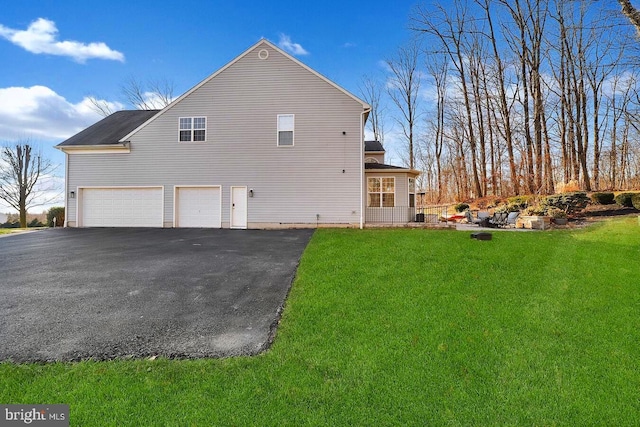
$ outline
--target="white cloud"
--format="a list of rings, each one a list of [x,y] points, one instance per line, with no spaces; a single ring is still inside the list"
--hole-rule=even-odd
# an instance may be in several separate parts
[[[347,42],[342,45],[343,48],[353,48],[357,46],[355,43],[349,42]]]
[[[68,101],[48,87],[42,86],[34,86],[30,87],[18,87],[0,88],[0,141],[15,141],[21,139],[29,138],[62,141],[99,120],[101,116],[92,109],[92,105],[87,97],[75,104]],[[122,104],[115,102],[107,102],[114,111],[123,108]]]
[[[293,55],[306,55],[310,53],[304,49],[300,44],[292,42],[290,37],[284,34],[280,34],[280,39],[277,45],[282,49]]]
[[[56,144],[80,131],[103,118],[92,109],[92,104],[87,96],[77,103],[70,102],[48,87],[42,86],[31,87],[16,87],[0,88],[0,144],[28,140],[31,145],[36,144],[57,167],[53,175],[42,177],[38,185],[39,194],[30,212],[38,212],[63,203],[64,179],[59,176],[64,174],[64,155],[50,146],[51,142]],[[121,103],[102,100],[97,101],[107,104],[112,111],[120,110],[124,107]],[[15,211],[0,199],[0,212],[12,212]]]
[[[121,61],[124,61],[124,56],[121,52],[110,49],[104,42],[94,42],[87,44],[75,41],[57,41],[58,30],[54,22],[43,18],[39,18],[30,24],[26,30],[19,30],[13,29],[0,25],[0,36],[34,54],[47,54],[70,57],[78,62],[83,63],[88,59],[95,58]]]

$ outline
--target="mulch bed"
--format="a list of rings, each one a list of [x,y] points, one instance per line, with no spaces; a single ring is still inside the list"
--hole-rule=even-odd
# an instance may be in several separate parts
[[[593,217],[607,217],[629,215],[636,215],[640,214],[640,211],[632,207],[622,207],[616,204],[610,205],[590,205],[585,208],[581,213],[576,216],[581,217],[589,218]]]
[[[632,207],[622,207],[616,204],[610,205],[589,205],[579,213],[574,215],[570,220],[569,225],[570,228],[580,228],[592,223],[611,217],[630,216],[640,215],[640,211]]]

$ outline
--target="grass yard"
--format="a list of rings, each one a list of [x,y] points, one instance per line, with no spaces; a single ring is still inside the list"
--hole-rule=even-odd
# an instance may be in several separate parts
[[[0,363],[0,403],[69,403],[72,425],[435,425],[608,425],[622,426],[637,425],[640,410],[640,227],[635,217],[607,221],[587,229],[531,233],[495,232],[492,241],[475,241],[465,232],[407,229],[385,230],[317,230],[304,255],[273,348],[258,357],[217,360],[143,360],[40,365]]]
[[[34,228],[28,227],[30,228],[0,228],[0,235],[14,234],[21,233],[29,231],[29,232],[33,231],[37,231],[42,229],[45,227],[32,227]]]

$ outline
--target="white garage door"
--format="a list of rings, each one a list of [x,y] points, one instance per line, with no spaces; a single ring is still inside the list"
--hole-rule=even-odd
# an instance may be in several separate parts
[[[163,227],[163,190],[161,186],[153,188],[86,188],[81,190],[80,205],[82,220],[79,226],[86,227]]]
[[[176,227],[221,228],[221,191],[220,187],[176,187]]]

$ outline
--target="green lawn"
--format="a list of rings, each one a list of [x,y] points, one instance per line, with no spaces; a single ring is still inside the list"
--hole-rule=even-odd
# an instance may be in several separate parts
[[[394,230],[317,230],[304,255],[274,345],[267,353],[256,357],[190,361],[156,360],[14,365],[0,363],[0,403],[69,403],[72,425],[455,425],[607,425],[616,426],[637,425],[640,412],[640,227],[635,217],[608,221],[585,230],[522,233],[494,232],[492,241],[474,241],[467,232],[408,229]]]
[[[46,227],[30,227],[28,228],[0,228],[0,235],[7,234],[19,233],[29,231],[36,231],[42,229]]]

